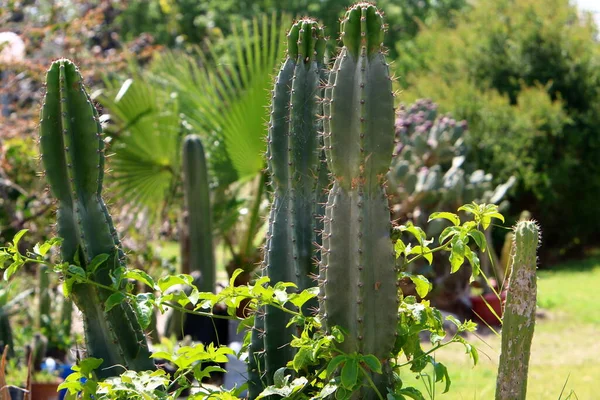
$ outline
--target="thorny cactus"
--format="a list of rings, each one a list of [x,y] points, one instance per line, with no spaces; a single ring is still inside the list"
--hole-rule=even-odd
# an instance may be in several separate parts
[[[385,187],[386,176],[391,160],[394,141],[394,99],[389,68],[383,52],[384,25],[382,16],[375,6],[361,1],[349,8],[341,23],[343,47],[334,65],[325,91],[324,110],[324,139],[328,165],[335,181],[329,194],[326,210],[320,271],[321,299],[321,313],[327,328],[338,326],[346,331],[345,340],[340,345],[341,350],[347,353],[357,352],[374,355],[382,361],[385,371],[389,367],[387,360],[394,345],[398,315],[398,301],[393,249],[390,234],[391,223]],[[386,394],[391,374],[388,369],[383,376],[375,374],[373,378],[379,390]],[[364,388],[359,398],[375,398],[375,393],[369,388]]]
[[[427,225],[427,218],[432,212],[441,211],[453,212],[460,206],[474,201],[499,204],[515,181],[513,177],[505,183],[494,188],[492,175],[481,170],[474,170],[465,165],[465,160],[468,154],[468,148],[465,142],[467,131],[466,121],[457,121],[448,116],[438,116],[437,105],[429,100],[420,100],[408,108],[402,107],[396,118],[396,141],[395,156],[388,175],[390,188],[393,188],[394,218],[402,220],[410,219],[418,226],[427,226],[427,236],[438,236],[445,227],[443,220],[433,221]]]
[[[328,179],[320,135],[322,128],[321,113],[322,81],[325,77],[324,56],[325,45],[324,30],[316,21],[306,18],[294,23],[288,34],[288,53],[276,79],[272,94],[271,117],[269,122],[267,159],[274,192],[274,198],[269,218],[269,229],[265,254],[264,267],[272,285],[281,282],[295,282],[300,290],[315,286],[318,270],[316,244],[320,243],[319,237],[321,218],[323,214],[324,192]],[[272,385],[274,372],[293,358],[294,350],[288,343],[295,332],[294,326],[288,326],[289,315],[272,307],[266,307],[264,319],[264,358],[267,382]],[[250,351],[254,355],[261,351],[253,346]],[[259,322],[263,322],[258,318],[255,330],[260,329]],[[256,374],[251,363],[250,375]]]
[[[502,340],[496,391],[496,400],[526,400],[528,370],[531,346],[535,325],[537,285],[536,280],[537,254],[540,238],[539,226],[533,221],[520,221],[514,229],[514,254],[512,260],[510,279],[503,316]]]
[[[182,247],[182,265],[186,268],[183,272],[188,274],[194,271],[199,271],[201,275],[201,281],[197,289],[204,292],[214,292],[216,283],[216,271],[213,244],[210,198],[208,175],[204,150],[200,137],[196,135],[187,135],[183,143],[183,164],[185,208],[187,215],[187,220],[183,228],[184,232]]]
[[[46,74],[46,93],[40,115],[40,143],[45,175],[53,195],[58,201],[58,235],[63,238],[61,254],[64,261],[81,266],[96,282],[111,287],[113,274],[124,265],[124,255],[111,217],[101,196],[104,171],[104,142],[97,112],[84,88],[81,75],[73,63],[65,58],[54,62]],[[93,284],[75,283],[70,295],[83,315],[88,356],[104,359],[96,374],[101,378],[117,375],[125,368],[138,371],[155,369],[148,349],[146,338],[131,304],[125,301],[106,311],[105,304],[112,292]],[[108,255],[108,259],[99,265],[94,266],[94,271],[88,271],[91,261],[102,253]]]

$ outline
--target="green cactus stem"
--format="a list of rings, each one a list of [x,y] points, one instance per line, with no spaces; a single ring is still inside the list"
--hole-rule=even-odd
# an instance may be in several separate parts
[[[320,136],[322,128],[321,113],[322,81],[326,75],[324,64],[325,41],[323,28],[314,20],[305,18],[294,23],[288,34],[288,54],[277,77],[272,95],[271,117],[269,125],[267,157],[274,190],[274,198],[269,220],[269,235],[265,257],[265,268],[272,284],[284,281],[297,283],[299,291],[315,286],[318,272],[317,247],[320,243],[321,219],[323,209],[325,188],[328,184],[328,176],[324,161],[323,145]],[[265,365],[267,380],[271,385],[273,373],[292,359],[294,352],[289,343],[295,328],[287,326],[291,316],[282,311],[267,306],[264,322]],[[306,306],[305,312],[317,309],[316,301]]]
[[[536,281],[537,255],[537,249],[539,245],[540,233],[537,223],[533,221],[519,221],[514,230],[514,248],[509,285],[503,316],[502,340],[496,391],[496,400],[526,400],[528,370],[531,346],[535,326],[537,286]]]
[[[109,258],[96,268],[89,277],[102,285],[111,286],[114,273],[124,267],[124,258],[120,242],[111,217],[101,196],[104,170],[104,143],[97,112],[85,90],[80,73],[70,60],[61,59],[54,62],[46,74],[46,93],[40,115],[40,145],[45,174],[52,193],[58,201],[58,235],[63,238],[61,253],[64,261],[81,266],[85,271],[92,260],[98,255],[107,254]],[[100,288],[96,285],[78,283],[73,286],[71,296],[83,315],[88,355],[103,359],[103,363],[96,373],[100,379],[120,374],[124,368],[132,370],[151,370],[155,368],[148,349],[146,338],[132,307],[126,300],[106,312],[105,304],[112,291]]]
[[[47,334],[51,328],[48,324],[52,324],[51,317],[51,298],[49,290],[49,282],[48,267],[44,265],[39,267],[38,274],[39,285],[38,288],[38,326],[41,331]]]
[[[398,302],[393,250],[390,234],[391,223],[388,202],[384,186],[392,156],[395,134],[392,83],[382,47],[384,32],[383,19],[376,7],[369,3],[357,3],[346,12],[341,25],[343,48],[334,65],[325,93],[325,126],[324,135],[328,164],[335,180],[327,201],[320,274],[322,315],[327,328],[338,325],[347,332],[340,349],[347,353],[357,352],[376,355],[385,364],[394,345],[398,318],[397,308]],[[388,373],[375,379],[379,390],[385,396],[390,377],[389,368],[385,367]],[[366,388],[359,398],[376,398],[374,391]]]
[[[187,216],[186,226],[188,235],[182,235],[190,241],[181,248],[190,251],[185,257],[189,262],[184,272],[189,274],[193,271],[199,271],[201,275],[201,283],[198,289],[205,292],[214,292],[216,283],[216,273],[212,231],[211,209],[208,176],[204,149],[200,138],[196,135],[187,135],[183,142],[183,164],[185,205]]]

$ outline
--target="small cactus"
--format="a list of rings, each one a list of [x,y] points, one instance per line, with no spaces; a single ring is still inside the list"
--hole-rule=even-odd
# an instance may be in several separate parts
[[[537,251],[540,239],[540,232],[537,223],[533,221],[519,221],[514,230],[514,252],[512,260],[510,280],[503,315],[502,340],[496,391],[496,400],[526,400],[528,370],[531,346],[535,326],[537,283],[536,285]]]
[[[63,238],[61,253],[63,261],[80,265],[84,270],[96,256],[106,254],[110,256],[89,277],[106,286],[111,286],[113,272],[124,266],[124,256],[117,233],[102,197],[104,166],[104,143],[98,115],[84,87],[81,75],[75,65],[70,60],[60,59],[52,64],[46,75],[46,91],[40,116],[40,143],[45,175],[53,195],[58,201],[58,235]],[[155,369],[148,349],[146,338],[131,305],[125,300],[106,312],[104,304],[113,293],[92,284],[75,283],[70,295],[83,314],[86,342],[89,356],[103,359],[103,363],[96,373],[100,379],[119,374],[125,368],[138,371]]]
[[[187,216],[183,229],[186,233],[181,240],[188,241],[182,245],[182,272],[189,274],[194,271],[200,272],[201,280],[199,290],[205,292],[214,292],[216,283],[216,271],[213,244],[211,211],[209,185],[205,154],[201,139],[196,135],[187,135],[183,142],[183,163],[185,207]]]

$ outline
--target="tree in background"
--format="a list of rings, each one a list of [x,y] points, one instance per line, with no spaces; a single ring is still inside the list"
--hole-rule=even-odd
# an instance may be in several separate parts
[[[597,29],[590,16],[580,12],[566,0],[480,0],[461,14],[455,28],[438,24],[421,32],[409,46],[399,43],[398,50],[402,55],[396,65],[398,74],[403,76],[402,84],[408,89],[403,93],[405,100],[427,96],[439,101],[441,109],[468,121],[471,129],[471,143],[479,149],[471,154],[471,160],[480,168],[492,171],[499,182],[516,173],[520,181],[512,206],[515,217],[521,209],[528,209],[545,227],[546,249],[554,251],[556,256],[579,250],[594,240],[593,234],[600,221],[595,205],[600,191],[600,167],[597,162],[600,146],[599,124],[600,88],[600,48],[597,41]]]

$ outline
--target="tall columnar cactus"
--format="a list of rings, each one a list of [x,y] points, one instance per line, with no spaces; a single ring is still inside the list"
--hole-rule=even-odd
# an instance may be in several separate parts
[[[315,278],[318,272],[315,243],[319,243],[320,219],[317,215],[322,214],[324,200],[321,196],[327,184],[327,179],[320,136],[321,126],[321,81],[325,78],[324,59],[325,42],[323,29],[313,19],[302,19],[294,23],[288,34],[288,54],[277,77],[272,95],[271,117],[269,125],[267,158],[274,191],[274,198],[269,220],[269,237],[266,252],[266,271],[272,284],[283,281],[296,282],[300,291],[316,284]],[[294,350],[288,345],[295,328],[286,326],[289,321],[289,314],[267,306],[264,324],[265,359],[267,382],[272,383],[273,373],[292,359]]]
[[[328,165],[335,180],[327,201],[320,275],[322,290],[321,302],[323,318],[328,328],[337,325],[347,330],[344,342],[339,345],[347,354],[356,351],[366,354],[373,354],[385,363],[394,345],[398,313],[398,301],[393,250],[390,234],[391,224],[387,198],[384,187],[394,145],[394,109],[391,77],[382,49],[384,34],[383,18],[375,6],[369,3],[358,3],[347,11],[341,23],[342,38],[344,46],[333,67],[325,93],[325,142]],[[374,376],[384,396],[388,377]],[[374,392],[363,393],[361,398],[374,398]]]
[[[502,340],[496,391],[496,400],[526,400],[527,380],[531,345],[534,332],[536,311],[536,298],[537,290],[536,277],[537,257],[536,253],[539,245],[540,233],[538,225],[533,221],[519,221],[514,230],[514,253],[512,261],[512,269],[503,317]]]
[[[40,138],[42,158],[51,191],[58,201],[58,235],[63,238],[61,250],[62,258],[67,262],[80,265],[96,282],[106,286],[112,286],[112,274],[125,263],[118,236],[109,213],[101,196],[104,170],[104,143],[97,112],[84,88],[81,75],[74,64],[68,60],[62,59],[54,62],[47,73],[46,82],[47,89],[40,115]],[[104,308],[106,301],[113,292],[93,284],[78,283],[73,286],[71,296],[83,315],[88,356],[104,359],[103,363],[97,374],[101,378],[119,374],[125,368],[135,370],[150,370],[155,368],[148,349],[146,339],[132,307],[128,302],[122,302],[108,311]],[[108,259],[91,272],[88,267],[93,259],[100,254],[109,254]]]
[[[182,259],[182,264],[186,269],[185,273],[196,271],[201,272],[201,280],[199,290],[207,292],[214,292],[216,283],[216,272],[213,245],[211,211],[208,175],[204,150],[200,137],[196,135],[187,135],[183,143],[183,164],[185,204],[187,215],[187,222],[183,230],[187,232],[183,236],[183,240],[188,242],[182,245]],[[183,263],[184,258],[188,263]]]
[[[44,265],[40,267],[39,271],[38,294],[38,325],[42,332],[48,333],[48,325],[52,323],[51,318],[51,298],[49,290],[49,282],[48,267]]]

